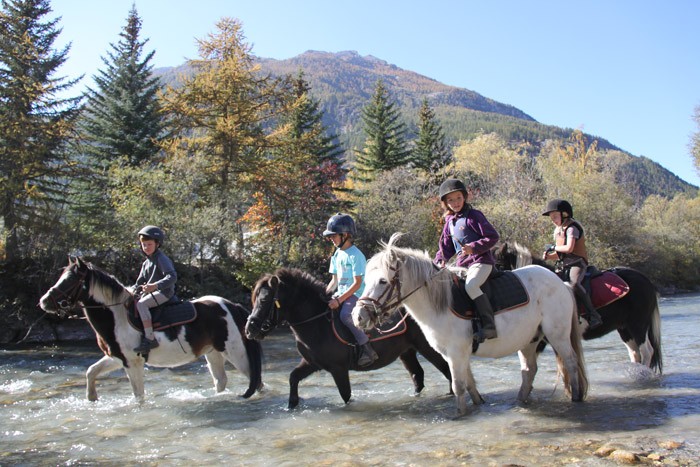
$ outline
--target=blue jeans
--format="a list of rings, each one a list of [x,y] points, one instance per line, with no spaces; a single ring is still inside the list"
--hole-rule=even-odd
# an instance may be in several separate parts
[[[343,302],[340,308],[340,313],[339,311],[340,318],[343,323],[353,334],[359,345],[363,345],[367,343],[369,339],[365,332],[357,328],[354,324],[352,318],[352,311],[358,299],[357,295],[353,295]]]

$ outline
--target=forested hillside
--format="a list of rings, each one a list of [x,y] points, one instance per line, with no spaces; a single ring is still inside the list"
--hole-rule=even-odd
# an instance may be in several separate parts
[[[355,51],[334,52],[308,51],[298,56],[284,60],[278,60],[256,57],[262,72],[276,76],[295,75],[301,72],[310,86],[310,93],[318,102],[323,114],[323,121],[330,131],[339,136],[340,143],[347,149],[346,158],[351,162],[354,158],[354,150],[362,146],[364,137],[361,118],[362,109],[370,98],[377,80],[381,79],[394,100],[398,103],[410,135],[416,133],[418,110],[423,99],[427,99],[442,127],[449,145],[454,145],[463,140],[470,140],[480,133],[496,133],[506,141],[527,144],[531,155],[539,154],[542,144],[548,140],[564,141],[571,137],[573,129],[539,123],[525,112],[510,105],[495,101],[470,90],[446,85],[428,77],[403,69],[372,56],[361,56]],[[643,157],[632,157],[618,168],[620,181],[633,185],[642,198],[651,194],[671,197],[677,193],[696,193],[697,189],[655,162]],[[156,69],[155,73],[164,83],[175,84],[179,76],[187,75],[192,71],[185,64],[181,67]],[[596,141],[599,149],[625,151],[599,135],[585,134],[588,141]]]

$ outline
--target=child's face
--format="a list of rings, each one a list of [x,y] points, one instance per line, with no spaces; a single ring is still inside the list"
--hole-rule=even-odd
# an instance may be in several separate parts
[[[446,195],[444,199],[445,204],[455,213],[461,211],[464,206],[465,202],[464,194],[460,191],[456,191]]]
[[[155,252],[156,248],[156,241],[151,239],[145,240],[147,239],[141,239],[140,241],[141,247],[143,252],[148,256],[152,255]]]
[[[557,226],[561,226],[562,224],[562,219],[561,212],[555,211],[549,212],[549,216],[553,223]]]
[[[333,244],[337,249],[342,242],[342,240],[343,240],[341,235],[339,234],[331,234],[333,235],[329,235],[325,238],[328,238]]]

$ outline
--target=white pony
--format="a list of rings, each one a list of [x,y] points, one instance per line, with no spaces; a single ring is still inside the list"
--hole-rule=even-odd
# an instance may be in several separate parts
[[[364,295],[353,310],[353,320],[358,327],[368,329],[387,318],[402,303],[408,312],[418,323],[429,342],[448,362],[452,375],[452,384],[459,416],[467,412],[467,392],[475,405],[485,402],[476,387],[470,364],[473,341],[472,321],[458,317],[449,310],[452,304],[451,286],[453,273],[463,268],[436,269],[427,253],[413,249],[397,247],[395,244],[402,234],[395,233],[381,251],[369,260],[366,271]],[[517,397],[520,402],[527,401],[537,369],[537,347],[543,339],[547,340],[556,353],[558,367],[563,376],[566,391],[573,401],[585,400],[588,386],[573,293],[555,274],[539,266],[529,266],[514,271],[523,284],[529,296],[529,302],[523,306],[497,314],[495,318],[498,338],[488,340],[478,346],[475,355],[482,357],[498,358],[518,352],[521,365],[522,383]]]

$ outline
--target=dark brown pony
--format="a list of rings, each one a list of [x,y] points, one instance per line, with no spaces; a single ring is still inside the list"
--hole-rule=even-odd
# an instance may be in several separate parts
[[[406,319],[407,330],[402,334],[373,341],[372,346],[380,357],[368,367],[357,367],[355,355],[355,347],[342,342],[334,334],[330,311],[327,306],[328,297],[325,291],[325,285],[307,273],[297,269],[281,268],[273,274],[266,274],[257,281],[252,294],[253,309],[246,326],[246,337],[261,340],[273,329],[284,322],[288,323],[294,334],[301,360],[290,374],[290,390],[288,406],[291,410],[299,404],[298,386],[300,381],[320,370],[328,371],[332,376],[343,400],[347,403],[352,396],[348,370],[364,371],[382,368],[399,358],[411,375],[416,394],[424,388],[424,372],[417,358],[417,351],[436,367],[447,379],[451,380],[449,366],[442,356],[429,345],[419,327],[411,318]]]
[[[590,330],[586,329],[582,336],[584,340],[596,339],[616,330],[627,348],[631,362],[640,363],[661,374],[663,367],[661,347],[660,318],[658,303],[658,294],[655,286],[645,275],[634,269],[626,267],[617,267],[611,270],[625,281],[630,288],[626,296],[598,309],[603,325]],[[494,248],[498,269],[511,270],[531,264],[537,265],[554,270],[550,264],[538,258],[534,258],[529,250],[516,242],[502,242]]]
[[[134,396],[141,401],[144,397],[144,358],[133,351],[141,339],[141,333],[128,322],[127,309],[133,302],[133,294],[115,278],[80,258],[70,261],[55,285],[41,298],[40,305],[45,311],[58,314],[65,314],[76,306],[80,306],[97,336],[98,344],[106,355],[89,368],[86,374],[87,382],[87,398],[92,401],[97,400],[96,379],[100,374],[124,368],[131,384]],[[155,333],[160,346],[150,351],[147,364],[158,367],[176,367],[193,361],[203,355],[206,359],[217,392],[223,391],[228,383],[224,362],[229,361],[249,379],[249,385],[243,397],[249,397],[262,386],[262,349],[258,342],[247,339],[243,336],[243,330],[248,314],[246,309],[221,297],[205,296],[191,302],[197,311],[196,319],[186,324],[176,325]]]

